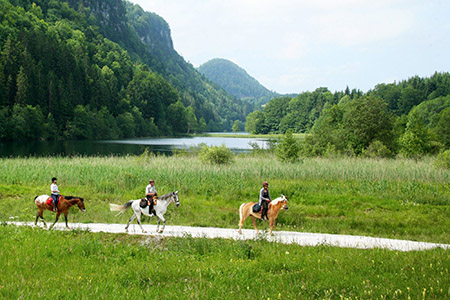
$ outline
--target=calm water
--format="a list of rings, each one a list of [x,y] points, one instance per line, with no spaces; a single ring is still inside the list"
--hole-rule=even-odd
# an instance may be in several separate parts
[[[153,138],[131,139],[96,141],[55,141],[21,142],[10,142],[0,143],[0,157],[49,156],[59,155],[64,156],[80,155],[84,156],[103,155],[139,155],[146,149],[154,153],[171,155],[175,149],[188,149],[203,143],[209,146],[219,146],[223,144],[235,152],[246,152],[252,149],[248,142],[255,142],[262,148],[268,148],[265,139],[245,138],[232,138],[216,137],[171,138]]]

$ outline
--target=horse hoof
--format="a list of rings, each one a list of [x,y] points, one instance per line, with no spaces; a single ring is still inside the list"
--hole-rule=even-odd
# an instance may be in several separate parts
[[[163,233],[163,230],[161,230],[159,231],[157,232],[161,234]]]
[[[237,233],[242,234],[242,231],[240,230],[237,231],[239,232]]]
[[[144,230],[141,232],[146,233],[148,232]]]

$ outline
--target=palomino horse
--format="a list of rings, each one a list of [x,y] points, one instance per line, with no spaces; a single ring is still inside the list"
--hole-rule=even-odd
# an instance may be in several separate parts
[[[147,233],[142,226],[140,219],[142,214],[152,217],[154,215],[149,212],[149,205],[141,209],[140,204],[141,199],[136,200],[131,200],[124,204],[125,205],[110,204],[110,211],[119,211],[118,215],[124,213],[128,208],[132,207],[134,212],[132,216],[129,220],[127,225],[126,225],[125,229],[128,233],[128,228],[131,222],[136,218],[139,225],[143,233]],[[166,213],[168,205],[173,201],[178,208],[180,204],[178,196],[178,191],[169,193],[162,196],[157,199],[157,203],[153,206],[156,212],[156,216],[158,217],[157,230],[158,233],[162,233],[164,231],[166,222],[164,215]],[[161,230],[158,229],[162,220],[163,222],[163,226]]]
[[[279,197],[270,202],[269,207],[268,213],[269,221],[269,231],[270,235],[273,235],[272,231],[275,226],[275,222],[281,208],[288,209],[287,204],[287,198],[282,194],[281,197]],[[242,227],[246,219],[250,216],[252,217],[252,222],[257,234],[260,233],[259,232],[256,226],[256,218],[261,219],[261,212],[255,213],[253,211],[253,207],[257,202],[251,202],[249,203],[244,203],[240,206],[239,211],[240,215],[239,230],[240,235],[242,232]]]
[[[61,197],[57,205],[56,219],[54,223],[50,227],[50,229],[55,225],[59,218],[60,214],[64,213],[66,226],[68,229],[68,221],[67,217],[70,207],[77,205],[80,210],[84,213],[85,211],[84,199],[79,197],[69,196],[61,196]],[[43,210],[48,210],[53,211],[53,204],[47,204],[50,197],[49,195],[42,195],[40,196],[36,196],[34,200],[36,205],[38,208],[38,212],[36,218],[35,225],[37,225],[38,218],[40,217],[46,228],[47,226],[44,220],[43,215]]]

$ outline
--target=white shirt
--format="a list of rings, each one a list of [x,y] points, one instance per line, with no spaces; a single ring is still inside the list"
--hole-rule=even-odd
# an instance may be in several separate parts
[[[150,183],[149,185],[147,185],[145,194],[147,195],[148,194],[152,193],[156,194],[156,190],[154,185],[153,187]]]
[[[60,192],[56,183],[52,183],[51,186],[51,194],[55,195],[59,195]],[[54,192],[55,190],[56,192],[56,193]]]

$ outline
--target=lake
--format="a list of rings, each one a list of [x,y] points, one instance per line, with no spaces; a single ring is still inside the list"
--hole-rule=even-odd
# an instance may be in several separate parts
[[[223,144],[235,153],[252,151],[250,142],[258,144],[260,148],[268,148],[266,139],[238,137],[221,137],[207,136],[205,137],[162,138],[143,138],[114,140],[80,141],[44,141],[22,142],[6,142],[0,143],[0,157],[51,156],[71,156],[75,155],[88,156],[101,155],[99,156],[112,155],[140,155],[146,148],[150,152],[154,153],[171,155],[175,149],[188,149],[203,143],[209,146],[219,146]]]

